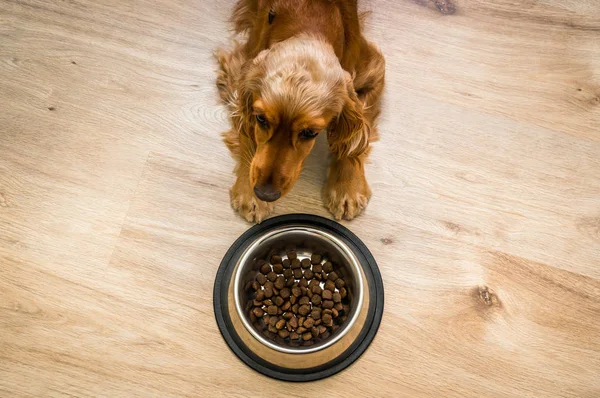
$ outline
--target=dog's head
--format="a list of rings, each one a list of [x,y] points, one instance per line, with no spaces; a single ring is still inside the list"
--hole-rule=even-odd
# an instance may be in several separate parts
[[[369,127],[363,116],[362,105],[355,92],[351,76],[342,69],[330,45],[314,38],[303,37],[289,39],[265,50],[252,60],[247,62],[242,73],[239,90],[239,128],[241,133],[248,135],[255,145],[255,151],[250,162],[250,180],[257,198],[264,201],[274,201],[289,192],[300,175],[304,161],[311,151],[319,134],[327,134],[333,156],[359,156],[368,146]]]

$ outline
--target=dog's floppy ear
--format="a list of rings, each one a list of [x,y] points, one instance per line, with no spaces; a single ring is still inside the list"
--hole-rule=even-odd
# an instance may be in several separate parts
[[[242,134],[248,136],[254,141],[254,122],[253,109],[254,93],[258,92],[260,88],[260,83],[263,73],[262,63],[269,50],[264,50],[253,59],[248,61],[243,65],[239,80],[237,93],[238,97],[237,102],[237,108],[233,113],[232,117],[238,131]]]
[[[352,77],[345,71],[346,79],[346,90],[343,108],[337,119],[334,120],[329,128],[328,134],[328,138],[330,149],[338,158],[343,157],[356,157],[362,155],[368,150],[371,127],[365,118],[363,112],[363,104],[359,99],[354,89]]]

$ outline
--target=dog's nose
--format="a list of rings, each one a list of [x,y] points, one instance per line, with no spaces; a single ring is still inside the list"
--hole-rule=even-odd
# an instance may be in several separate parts
[[[261,186],[256,185],[254,188],[255,195],[262,201],[271,202],[275,201],[280,198],[281,192],[274,187],[274,186],[270,184],[265,185]]]

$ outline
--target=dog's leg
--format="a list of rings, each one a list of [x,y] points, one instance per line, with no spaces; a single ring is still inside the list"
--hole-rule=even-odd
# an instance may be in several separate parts
[[[239,134],[233,130],[224,134],[226,143],[236,158],[238,162],[235,169],[235,173],[237,177],[236,181],[230,191],[231,205],[237,212],[249,222],[261,223],[273,210],[274,204],[258,200],[255,195],[250,180],[250,166],[252,158],[254,154],[254,145],[250,138]]]
[[[367,183],[364,173],[364,164],[367,154],[357,157],[353,157],[333,158],[329,167],[328,180],[324,190],[324,201],[326,206],[336,219],[342,219],[350,220],[359,215],[366,206],[371,195],[371,191]]]

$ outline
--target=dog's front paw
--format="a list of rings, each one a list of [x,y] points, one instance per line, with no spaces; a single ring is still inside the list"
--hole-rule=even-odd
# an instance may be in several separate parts
[[[359,182],[353,182],[349,184],[338,183],[328,184],[325,189],[324,196],[324,203],[335,219],[340,220],[340,219],[351,220],[360,214],[366,207],[372,192],[365,181]]]
[[[261,223],[264,219],[270,215],[274,207],[272,203],[270,203],[258,200],[251,191],[237,188],[235,185],[230,191],[231,204],[234,210],[235,210],[244,218],[249,222],[254,223]]]

